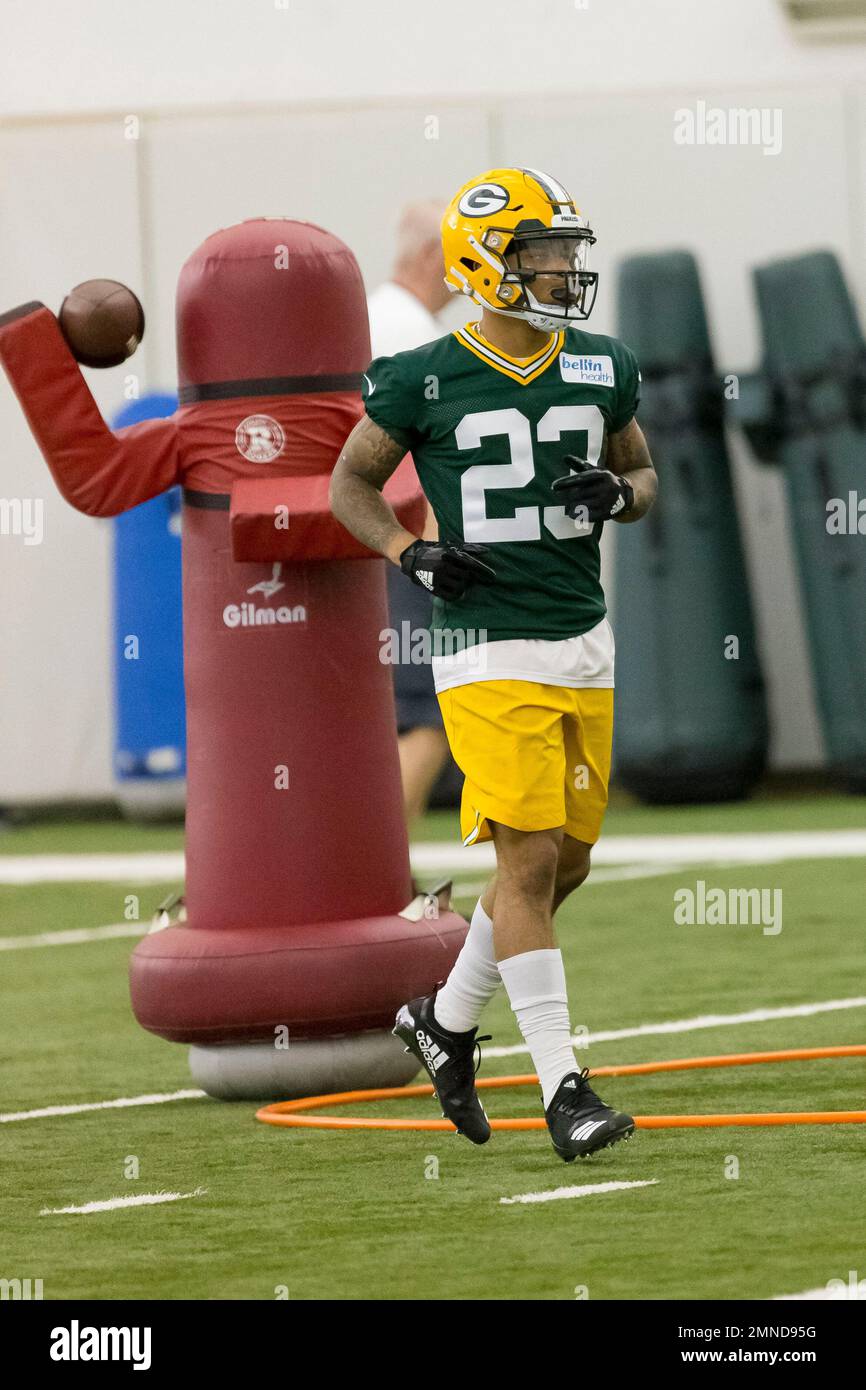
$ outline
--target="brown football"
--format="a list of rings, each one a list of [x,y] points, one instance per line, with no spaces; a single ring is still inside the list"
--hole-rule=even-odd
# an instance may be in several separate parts
[[[107,279],[94,279],[79,284],[64,299],[58,314],[59,325],[77,362],[90,367],[102,368],[119,365],[134,353],[143,336],[145,321],[141,303],[131,290],[119,282]]]

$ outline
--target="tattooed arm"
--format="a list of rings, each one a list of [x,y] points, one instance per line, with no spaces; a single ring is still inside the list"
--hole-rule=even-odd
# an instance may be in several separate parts
[[[334,516],[361,542],[398,565],[401,553],[418,538],[400,525],[391,507],[382,495],[382,489],[407,451],[365,414],[350,434],[331,476],[330,489],[330,503]]]
[[[636,420],[632,419],[626,427],[608,438],[605,468],[621,477],[625,477],[633,489],[634,497],[633,505],[614,519],[621,523],[631,523],[643,517],[653,504],[657,491],[658,481],[644,435]]]

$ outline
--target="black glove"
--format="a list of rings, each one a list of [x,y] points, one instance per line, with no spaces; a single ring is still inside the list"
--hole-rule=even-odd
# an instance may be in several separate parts
[[[436,596],[449,600],[460,599],[473,582],[490,582],[495,579],[495,571],[485,562],[490,550],[479,544],[466,543],[457,545],[418,539],[400,554],[400,569],[416,584],[427,589]]]
[[[584,509],[581,519],[593,522],[609,520],[628,510],[633,504],[634,496],[633,488],[627,480],[606,470],[598,468],[575,456],[566,456],[563,461],[576,471],[553,481],[552,491],[564,499],[566,514],[573,519],[577,518],[578,509]]]

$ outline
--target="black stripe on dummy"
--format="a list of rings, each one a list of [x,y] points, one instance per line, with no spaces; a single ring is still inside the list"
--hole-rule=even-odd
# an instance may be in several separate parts
[[[362,373],[335,373],[310,376],[273,377],[187,385],[179,390],[179,404],[184,405],[205,401],[224,400],[239,397],[259,397],[350,391],[361,391]]]
[[[208,510],[230,510],[231,494],[212,494],[185,488],[183,488],[183,504],[194,508]]]

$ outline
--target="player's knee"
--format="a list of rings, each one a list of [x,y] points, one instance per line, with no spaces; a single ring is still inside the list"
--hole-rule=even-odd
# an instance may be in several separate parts
[[[556,881],[554,893],[554,906],[558,907],[578,888],[583,884],[589,875],[590,867],[588,862],[584,867],[577,869],[572,869],[565,873],[558,874]]]
[[[565,873],[563,885],[569,893],[583,884],[589,875],[591,867],[589,856],[580,864],[573,866]]]
[[[557,868],[555,891],[555,901],[557,906],[586,880],[589,875],[591,867],[591,846],[572,841],[568,848],[563,850]]]
[[[559,853],[559,846],[556,839],[541,833],[526,832],[518,836],[509,837],[507,845],[497,842],[497,850],[500,875],[507,879],[510,891],[530,900],[549,903],[555,886]]]

